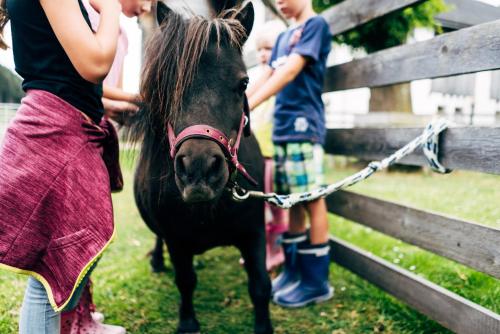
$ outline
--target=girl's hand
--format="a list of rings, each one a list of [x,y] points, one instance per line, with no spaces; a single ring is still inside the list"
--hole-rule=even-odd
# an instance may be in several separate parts
[[[121,12],[122,8],[120,2],[117,0],[89,0],[89,4],[99,13],[103,11],[109,10]]]
[[[105,115],[107,116],[121,125],[125,124],[130,117],[139,111],[139,107],[135,104],[125,101],[120,101],[112,100],[105,98],[102,99],[105,111]]]
[[[141,94],[134,94],[133,99],[133,100],[129,102],[135,103],[135,104],[140,106],[142,103],[142,99],[140,95]]]

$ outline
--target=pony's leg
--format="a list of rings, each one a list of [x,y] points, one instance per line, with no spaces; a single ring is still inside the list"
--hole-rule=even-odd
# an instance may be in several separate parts
[[[163,248],[163,239],[157,235],[155,245],[152,251],[151,252],[151,257],[150,261],[151,267],[153,272],[158,273],[167,271],[164,263]]]
[[[190,333],[199,333],[200,327],[195,314],[193,303],[193,295],[197,280],[196,274],[193,267],[193,254],[187,254],[182,251],[177,251],[169,247],[170,257],[175,270],[175,281],[181,296],[181,302],[179,308],[179,324],[177,332],[185,334]]]
[[[269,334],[273,333],[273,330],[270,318],[269,305],[271,294],[271,284],[270,279],[266,270],[265,259],[265,238],[263,234],[261,237],[249,238],[247,239],[252,241],[240,247],[239,246],[243,258],[245,262],[245,266],[248,276],[248,288],[251,299],[254,306],[255,318],[255,325],[254,329],[256,334]]]

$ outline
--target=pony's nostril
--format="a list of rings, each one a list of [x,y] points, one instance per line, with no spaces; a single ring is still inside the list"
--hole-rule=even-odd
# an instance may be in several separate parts
[[[186,160],[186,156],[185,156],[179,155],[181,156],[177,156],[175,162],[176,163],[175,168],[176,172],[178,175],[182,175],[186,173],[186,165],[187,161]]]
[[[210,174],[218,174],[220,171],[222,167],[223,163],[223,159],[222,157],[218,155],[214,155],[211,160],[211,163],[209,171]]]

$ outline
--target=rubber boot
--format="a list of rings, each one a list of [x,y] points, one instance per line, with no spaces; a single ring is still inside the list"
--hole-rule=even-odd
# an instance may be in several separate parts
[[[283,271],[272,282],[272,293],[273,295],[280,291],[288,289],[299,282],[300,278],[300,274],[298,264],[298,256],[297,251],[299,243],[305,243],[307,239],[306,233],[292,235],[287,232],[283,234],[282,245],[285,256]]]
[[[101,312],[93,311],[95,312],[91,312],[91,315],[94,321],[101,323],[103,323],[104,319],[104,314],[101,313]]]
[[[274,302],[281,306],[291,308],[301,307],[311,303],[316,303],[328,300],[333,297],[333,289],[328,282],[330,258],[329,254],[330,246],[326,243],[315,245],[300,245],[298,251],[298,263],[300,274],[300,282],[291,288],[278,293],[274,295]]]
[[[95,309],[92,300],[89,283],[87,284],[84,289],[80,298],[79,303],[75,309],[71,311],[62,313],[61,316],[61,334],[125,334],[126,332],[125,328],[119,326],[103,324],[95,320],[92,314]]]

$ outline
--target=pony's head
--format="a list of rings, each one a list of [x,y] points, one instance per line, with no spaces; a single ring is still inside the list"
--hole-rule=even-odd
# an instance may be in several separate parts
[[[209,19],[198,16],[185,18],[159,1],[157,9],[159,28],[150,40],[146,51],[145,64],[141,86],[141,94],[148,111],[143,117],[143,132],[154,131],[156,138],[161,138],[164,145],[169,145],[171,154],[164,159],[172,159],[172,164],[175,175],[175,182],[184,200],[191,203],[212,201],[220,196],[227,184],[231,175],[237,168],[237,161],[233,157],[238,139],[241,135],[242,115],[245,105],[245,91],[248,80],[244,63],[242,59],[242,47],[252,29],[254,14],[251,3],[243,8],[225,10],[215,18]]]

